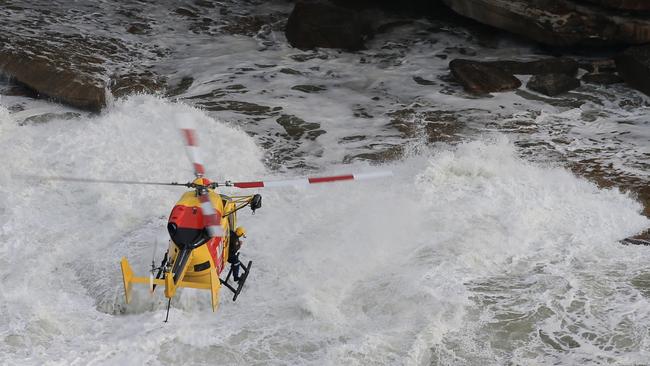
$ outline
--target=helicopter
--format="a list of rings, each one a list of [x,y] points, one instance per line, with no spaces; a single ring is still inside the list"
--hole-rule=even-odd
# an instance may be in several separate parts
[[[212,311],[217,310],[219,304],[221,287],[226,287],[233,295],[232,301],[236,301],[244,286],[252,267],[252,261],[240,265],[243,272],[236,284],[231,283],[233,265],[223,277],[230,253],[230,245],[234,243],[233,234],[237,227],[237,211],[249,206],[253,214],[262,207],[262,196],[258,194],[234,196],[219,193],[218,188],[225,187],[245,189],[290,186],[297,186],[342,181],[371,179],[392,176],[391,171],[380,171],[358,174],[297,178],[287,180],[234,182],[230,181],[216,182],[205,177],[205,168],[201,158],[196,129],[188,122],[183,126],[179,126],[189,160],[193,168],[194,178],[191,182],[183,183],[173,182],[169,183],[64,177],[32,177],[41,179],[93,183],[181,186],[190,189],[183,193],[172,209],[166,226],[170,237],[169,246],[158,266],[153,259],[148,277],[136,276],[127,258],[122,256],[120,263],[126,305],[132,301],[133,284],[148,285],[152,295],[158,286],[164,287],[164,295],[168,300],[165,322],[168,321],[171,302],[179,288],[191,288],[210,291]]]

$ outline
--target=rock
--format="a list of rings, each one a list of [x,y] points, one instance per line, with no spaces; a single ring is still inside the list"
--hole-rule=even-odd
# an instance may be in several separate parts
[[[574,77],[568,76],[564,74],[543,74],[533,76],[527,84],[526,87],[531,90],[535,91],[548,96],[555,96],[576,88],[580,86],[580,81]]]
[[[295,116],[289,115],[283,115],[275,121],[283,127],[287,134],[291,139],[298,140],[306,134],[306,138],[310,140],[315,140],[319,136],[326,132],[320,129],[320,124],[307,122]]]
[[[306,93],[316,93],[327,90],[326,89],[326,87],[318,85],[295,85],[290,89],[300,91]]]
[[[103,80],[95,74],[78,69],[64,57],[57,58],[40,55],[29,52],[5,50],[0,52],[0,68],[21,83],[36,91],[39,96],[49,98],[66,103],[77,108],[93,111],[98,111],[106,105],[105,85]]]
[[[468,93],[481,95],[493,92],[507,91],[516,89],[521,86],[521,81],[511,74],[504,71],[496,67],[488,65],[475,61],[460,59],[454,59],[449,64],[451,72],[455,79],[460,82]]]
[[[579,63],[579,67],[586,70],[590,73],[596,74],[599,73],[616,73],[616,64],[614,59],[602,59],[600,60],[595,60],[583,61]]]
[[[617,69],[619,74],[627,84],[634,88],[639,90],[648,95],[650,95],[650,45],[644,45],[646,46],[633,47],[629,48],[620,54],[615,58]]]
[[[650,246],[650,229],[636,235],[622,240],[621,243],[627,245],[629,244],[634,245],[641,245]]]
[[[641,13],[610,9],[591,3],[577,4],[577,0],[449,0],[441,0],[456,12],[485,24],[518,34],[548,45],[564,47],[581,45],[641,44],[650,42],[650,16]],[[622,4],[627,1],[601,0],[600,4]],[[640,0],[635,2],[630,0],[627,4],[632,7],[641,4]]]
[[[81,113],[69,112],[65,112],[63,113],[46,113],[29,117],[24,119],[24,120],[18,124],[22,126],[30,124],[42,124],[50,121],[55,119],[64,120],[69,120],[81,117]]]
[[[650,11],[650,3],[646,0],[586,0],[587,2],[597,4],[608,7],[616,9],[631,10],[639,10]]]
[[[194,18],[198,18],[198,14],[195,12],[189,9],[185,8],[177,8],[175,11],[176,14],[187,17]]]
[[[435,85],[437,84],[433,81],[422,78],[418,76],[413,77],[413,79],[417,84],[422,85]]]
[[[366,36],[370,33],[370,24],[356,12],[352,10],[336,6],[324,1],[313,1],[307,2],[299,1],[295,6],[289,17],[285,30],[286,38],[292,46],[301,49],[311,49],[316,47],[337,48],[353,51],[363,49]]]
[[[116,97],[120,97],[132,94],[153,94],[162,91],[166,85],[165,79],[149,71],[139,73],[129,73],[115,76],[112,81],[110,87],[111,93]]]
[[[610,73],[592,73],[590,74],[585,74],[581,79],[582,81],[587,83],[596,84],[609,85],[623,82],[623,80],[618,74]]]
[[[194,82],[194,78],[190,76],[185,76],[173,87],[169,88],[167,92],[166,91],[166,96],[176,96],[181,94],[187,91],[193,83]]]
[[[209,101],[197,103],[197,105],[211,111],[232,111],[251,116],[270,115],[277,115],[277,112],[283,108],[281,107],[275,107],[273,108],[248,102],[229,100],[222,100],[218,101]]]
[[[497,67],[511,74],[528,75],[534,75],[556,73],[571,75],[575,75],[577,73],[579,64],[574,59],[568,58],[551,58],[547,59],[526,62],[520,61],[512,61],[508,60],[498,61],[484,62],[485,64]]]
[[[151,28],[148,24],[140,23],[133,23],[127,30],[128,33],[135,34],[139,35],[146,34],[151,30]]]
[[[216,6],[209,1],[203,0],[195,0],[194,3],[195,5],[200,6],[206,7],[209,8],[213,8]]]

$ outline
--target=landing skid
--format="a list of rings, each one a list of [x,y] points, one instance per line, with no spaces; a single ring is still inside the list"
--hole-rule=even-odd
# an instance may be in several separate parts
[[[239,295],[244,285],[252,265],[252,261],[249,261],[246,267],[243,263],[239,265],[244,271],[243,275],[239,279],[237,288],[235,288],[228,282],[232,273],[232,265],[230,268],[225,280],[220,279],[221,284],[222,284],[232,291],[234,295],[232,300],[235,301]]]

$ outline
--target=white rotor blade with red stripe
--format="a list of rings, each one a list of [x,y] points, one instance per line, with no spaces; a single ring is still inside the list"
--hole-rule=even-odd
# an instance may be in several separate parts
[[[193,165],[194,174],[197,177],[205,175],[205,170],[200,151],[196,129],[189,118],[179,124],[179,128],[182,134],[184,141],[187,154],[190,161]]]
[[[204,194],[200,194],[198,198],[200,200],[204,223],[205,227],[210,237],[215,237],[222,236],[223,232],[221,225],[221,214],[217,214],[209,198],[209,194],[207,192]]]
[[[198,140],[198,134],[191,118],[188,118],[179,123],[179,128],[183,137],[187,154],[193,166],[194,173],[197,178],[205,176],[205,169],[201,155]],[[210,199],[208,190],[203,188],[198,188],[199,199],[201,206],[203,217],[205,227],[210,237],[221,237],[223,234],[223,229],[221,225],[221,214],[216,211]]]
[[[271,181],[234,182],[230,185],[240,188],[262,188],[267,187],[304,186],[312,184],[334,182],[338,181],[359,180],[363,180],[380,178],[392,176],[394,174],[390,171],[381,171],[379,172],[375,172],[352,174],[316,177],[309,177],[296,179]]]

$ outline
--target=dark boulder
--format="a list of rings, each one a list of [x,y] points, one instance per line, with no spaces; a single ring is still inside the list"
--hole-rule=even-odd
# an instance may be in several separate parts
[[[627,84],[634,88],[639,90],[648,95],[650,95],[650,45],[644,45],[646,46],[633,47],[629,48],[620,54],[615,58],[617,69],[619,74]]]
[[[546,59],[526,62],[522,61],[512,61],[508,60],[485,62],[485,64],[497,67],[511,74],[528,75],[551,74],[551,73],[560,74],[575,75],[578,70],[578,62],[570,58],[550,58]]]
[[[455,12],[485,24],[521,35],[547,45],[564,47],[579,45],[641,44],[650,42],[650,16],[646,13],[612,9],[587,2],[578,4],[576,0],[514,0],[510,1],[494,0],[441,0]],[[642,2],[625,1],[621,0],[619,4],[627,3],[631,6]],[[603,0],[599,2],[614,4],[614,0]]]
[[[93,111],[98,111],[106,105],[105,85],[103,80],[95,74],[80,70],[69,63],[65,57],[48,57],[28,52],[16,52],[8,51],[0,51],[0,69],[21,83],[34,90],[39,96],[53,99],[81,109]]]
[[[623,80],[618,74],[612,73],[593,73],[589,74],[586,74],[580,79],[584,82],[594,84],[609,85],[623,82]]]
[[[479,95],[495,92],[507,91],[516,89],[521,86],[521,81],[509,73],[499,68],[480,62],[462,59],[454,59],[449,64],[451,72],[455,79],[462,84],[465,90],[469,93]]]
[[[356,11],[336,6],[324,1],[314,1],[302,2],[296,4],[288,19],[285,31],[287,39],[292,46],[302,49],[311,49],[316,47],[335,48],[350,50],[358,50],[363,48],[365,38],[370,32],[370,25]]]
[[[529,89],[548,96],[555,96],[574,89],[580,86],[580,81],[574,77],[563,74],[543,74],[539,75],[534,75],[529,81],[526,86]]]
[[[616,9],[629,10],[633,10],[650,11],[650,1],[644,0],[583,0],[582,2],[594,3],[602,6],[611,8]]]

